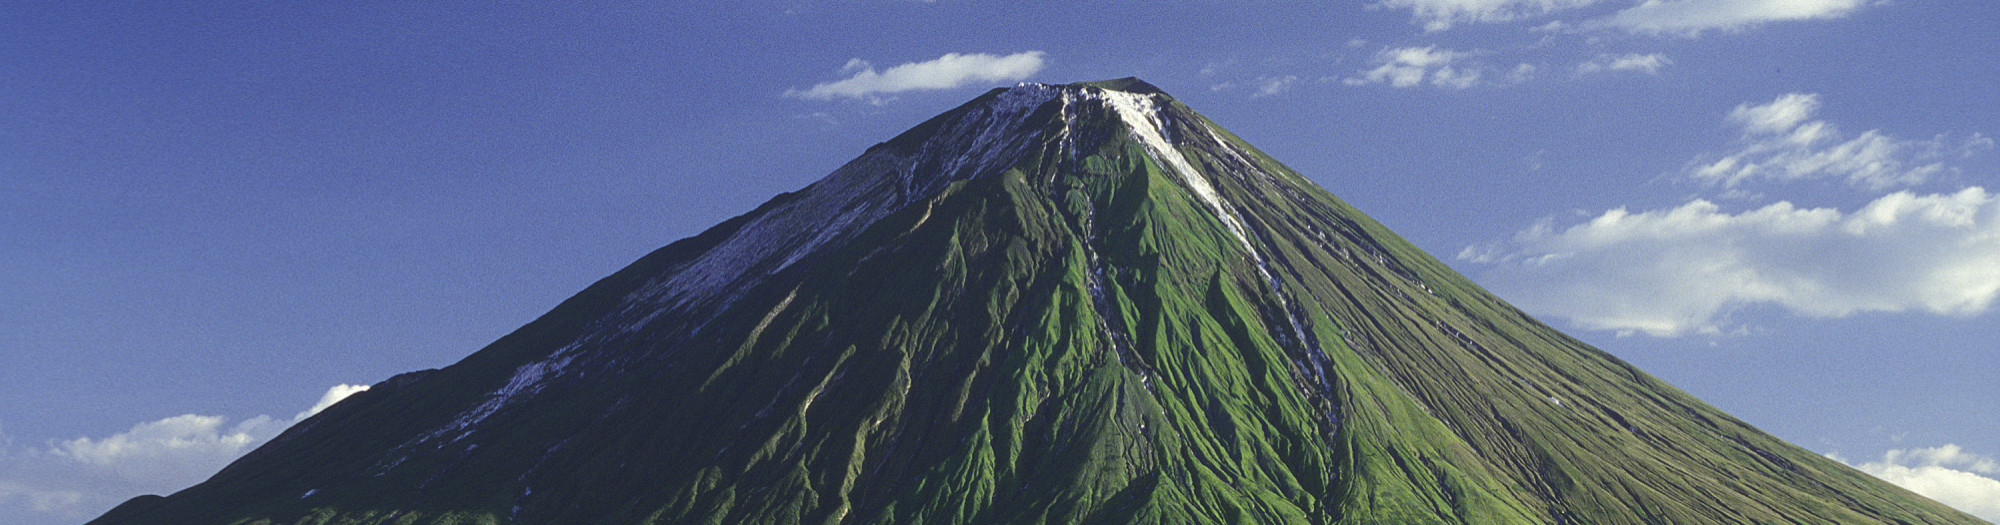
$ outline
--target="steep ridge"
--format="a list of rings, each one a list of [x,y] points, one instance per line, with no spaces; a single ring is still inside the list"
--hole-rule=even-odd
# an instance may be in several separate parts
[[[1774,438],[1513,309],[1307,180],[1150,85],[1127,80],[997,89],[874,147],[819,182],[651,254],[452,367],[397,376],[304,422],[201,484],[169,497],[138,497],[92,523],[1971,523],[1979,521]]]

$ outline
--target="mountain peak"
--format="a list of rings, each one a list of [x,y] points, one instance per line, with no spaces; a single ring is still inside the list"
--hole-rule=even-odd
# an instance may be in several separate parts
[[[1124,77],[1122,78],[1091,82],[1083,82],[1078,84],[1112,90],[1143,94],[1155,94],[1166,95],[1166,93],[1155,86],[1136,77]]]
[[[1031,82],[1022,82],[1008,88],[996,88],[991,92],[996,93],[1019,89],[1034,91],[1081,91],[1089,88],[1137,94],[1171,96],[1159,88],[1137,77],[1124,77],[1115,79],[1064,84],[1050,84]]]

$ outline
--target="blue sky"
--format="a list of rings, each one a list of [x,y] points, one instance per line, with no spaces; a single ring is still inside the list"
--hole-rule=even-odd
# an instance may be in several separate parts
[[[0,5],[0,522],[73,524],[139,492],[170,492],[199,480],[317,407],[398,372],[449,365],[646,252],[818,179],[873,144],[997,85],[1139,76],[1163,88],[1521,307],[1778,436],[2000,521],[2000,327],[1993,309],[2000,285],[2000,3],[1849,0],[1383,0],[1367,3],[862,1],[647,3],[552,7],[479,2],[352,6],[217,2],[188,7],[156,3]]]

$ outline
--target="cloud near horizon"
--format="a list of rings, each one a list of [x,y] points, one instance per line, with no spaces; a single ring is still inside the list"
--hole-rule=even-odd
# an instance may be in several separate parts
[[[0,512],[0,516],[24,510],[65,519],[87,520],[134,496],[145,494],[168,494],[200,482],[234,460],[296,424],[368,386],[343,384],[332,387],[310,408],[284,420],[261,414],[232,425],[222,416],[186,414],[138,424],[123,432],[101,438],[81,437],[49,444],[45,447],[16,447],[0,438]]]
[[[789,89],[783,94],[787,97],[814,100],[830,100],[836,98],[866,99],[878,96],[912,91],[953,89],[977,82],[1009,82],[1022,80],[1040,71],[1045,65],[1045,52],[1029,51],[1008,55],[948,53],[934,60],[901,64],[878,72],[870,62],[857,58],[851,60],[839,71],[850,76],[841,80],[817,84],[807,89]]]
[[[1866,473],[1985,520],[2000,522],[2000,462],[1990,456],[1968,453],[1955,444],[1947,444],[1939,447],[1904,450],[1888,450],[1880,461],[1852,463],[1836,455],[1828,456]]]
[[[1636,212],[1616,208],[1582,223],[1560,229],[1545,223],[1523,231],[1502,245],[1465,248],[1458,259],[1494,265],[1481,274],[1481,282],[1530,311],[1565,317],[1586,328],[1669,337],[1693,333],[1718,334],[1731,330],[1729,315],[1748,306],[1769,305],[1809,318],[1836,318],[1863,312],[1926,312],[1939,315],[1970,316],[1989,311],[2000,293],[2000,199],[1977,186],[1948,194],[1892,193],[1849,213],[1829,208],[1802,208],[1785,201],[1733,214],[1703,199],[1673,209]]]

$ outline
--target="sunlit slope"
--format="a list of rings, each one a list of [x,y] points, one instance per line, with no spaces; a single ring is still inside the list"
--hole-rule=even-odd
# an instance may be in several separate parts
[[[1506,305],[1313,184],[1144,82],[1130,80],[995,90],[873,149],[820,182],[648,256],[455,366],[397,377],[325,411],[198,486],[166,498],[135,498],[96,523],[1972,523],[1979,521],[1773,438]]]

